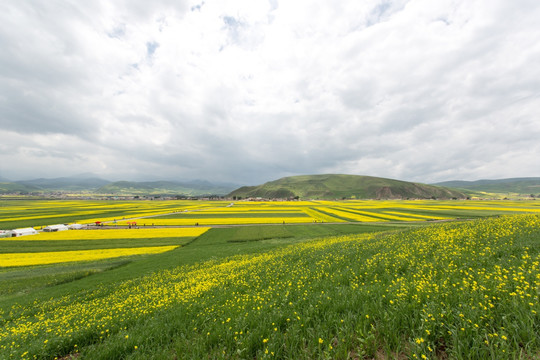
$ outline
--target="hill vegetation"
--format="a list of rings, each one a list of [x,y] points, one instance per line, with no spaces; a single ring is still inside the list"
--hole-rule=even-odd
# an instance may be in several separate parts
[[[110,182],[109,181],[95,177],[89,178],[61,177],[50,179],[42,178],[30,180],[17,181],[18,184],[30,186],[43,191],[51,190],[52,191],[90,191],[98,188]]]
[[[451,181],[441,182],[434,185],[456,188],[470,191],[491,193],[506,194],[517,194],[528,195],[532,194],[536,197],[540,197],[540,178],[536,177],[531,177],[527,178],[515,178],[491,180],[463,181]]]
[[[237,186],[228,184],[215,184],[202,180],[196,180],[187,182],[165,181],[138,182],[132,181],[121,181],[113,182],[95,177],[60,177],[62,178],[47,179],[43,178],[10,182],[0,182],[0,194],[34,194],[43,195],[57,192],[66,193],[87,193],[118,195],[176,195],[191,196],[214,195],[224,195],[233,190]]]
[[[327,174],[325,175],[311,175],[287,177],[256,186],[248,186],[242,187],[230,193],[228,197],[245,198],[253,197],[270,198],[292,198],[296,197],[304,199],[405,199],[409,198],[426,199],[435,198],[439,199],[466,198],[466,194],[456,190],[437,186],[369,176],[347,175]]]
[[[0,182],[0,194],[11,193],[27,194],[35,192],[40,190],[39,188],[34,186],[16,183],[10,182]]]

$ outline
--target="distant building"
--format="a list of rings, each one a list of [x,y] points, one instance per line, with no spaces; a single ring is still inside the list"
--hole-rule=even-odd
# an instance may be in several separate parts
[[[55,225],[51,225],[47,226],[44,228],[43,229],[44,232],[51,232],[64,231],[69,230],[68,226],[67,226],[63,224],[59,224]]]
[[[69,229],[76,230],[81,229],[84,227],[80,224],[71,224],[67,226]]]
[[[12,237],[26,236],[29,235],[36,235],[39,233],[35,229],[30,227],[31,228],[24,228],[16,229],[12,230]]]

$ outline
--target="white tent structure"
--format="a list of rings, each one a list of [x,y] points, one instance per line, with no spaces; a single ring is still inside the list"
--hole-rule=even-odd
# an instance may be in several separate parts
[[[71,224],[67,226],[69,227],[68,228],[72,230],[82,229],[84,227],[80,224]]]
[[[12,237],[17,237],[21,236],[34,235],[38,234],[38,230],[37,232],[34,228],[29,227],[31,228],[24,228],[16,229],[12,230]]]
[[[51,232],[64,231],[69,230],[68,226],[67,226],[63,224],[59,224],[55,225],[51,225],[47,226],[44,228],[43,229],[44,232]]]

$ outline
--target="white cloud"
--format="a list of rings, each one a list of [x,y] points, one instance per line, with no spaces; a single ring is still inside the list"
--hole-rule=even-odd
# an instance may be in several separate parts
[[[166,0],[155,2],[54,2],[33,3],[9,1],[0,6],[0,134],[3,139],[0,174],[9,178],[26,177],[36,171],[48,174],[39,164],[48,163],[64,175],[93,171],[110,177],[153,178],[203,178],[253,184],[286,175],[329,172],[363,174],[426,182],[494,177],[538,176],[540,124],[536,119],[540,106],[540,24],[540,6],[533,1],[442,0],[353,1],[334,3],[319,1],[188,1],[181,3]]]

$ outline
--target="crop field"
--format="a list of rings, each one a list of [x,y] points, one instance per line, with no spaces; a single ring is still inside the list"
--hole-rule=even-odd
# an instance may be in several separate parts
[[[0,229],[9,229],[35,226],[33,227],[62,223],[92,223],[96,221],[111,221],[124,218],[137,218],[145,216],[180,211],[187,209],[210,207],[216,206],[214,202],[160,201],[69,201],[47,200],[0,200]]]
[[[11,229],[31,226],[38,229],[51,224],[66,223],[92,224],[99,221],[108,226],[128,225],[127,222],[135,220],[139,226],[188,226],[248,224],[331,222],[355,222],[418,221],[456,219],[468,219],[488,216],[519,213],[540,213],[540,203],[533,201],[439,201],[427,200],[405,201],[364,200],[335,202],[329,201],[261,202],[189,201],[90,201],[0,200],[0,229]]]
[[[88,261],[127,256],[146,254],[154,254],[172,250],[178,246],[155,246],[148,247],[101,249],[97,250],[59,251],[16,253],[0,254],[0,267],[8,267],[38,265],[66,262]]]
[[[23,226],[41,227],[58,223],[91,224],[82,229],[0,239],[0,358],[4,359],[254,359],[376,359],[380,358],[441,359],[527,359],[540,358],[540,208],[535,201],[348,201],[254,202],[154,201],[0,201],[0,219],[5,229]]]

